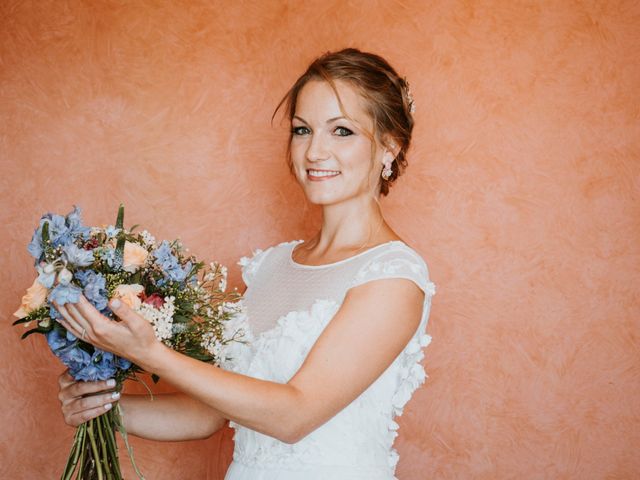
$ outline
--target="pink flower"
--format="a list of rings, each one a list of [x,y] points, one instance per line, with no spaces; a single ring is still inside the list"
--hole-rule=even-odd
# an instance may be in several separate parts
[[[165,301],[163,297],[156,293],[154,293],[144,299],[143,303],[149,304],[155,308],[160,308],[164,305]]]

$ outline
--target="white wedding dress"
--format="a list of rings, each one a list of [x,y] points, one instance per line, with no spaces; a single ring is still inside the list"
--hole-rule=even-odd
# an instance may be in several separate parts
[[[426,332],[432,297],[435,293],[435,285],[429,281],[428,268],[422,257],[400,240],[387,242],[338,262],[316,266],[298,264],[292,258],[292,249],[303,240],[297,240],[256,251],[251,258],[243,257],[239,262],[247,289],[244,296],[245,313],[236,317],[230,328],[242,328],[247,343],[231,342],[228,347],[223,367],[253,377],[285,384],[300,367],[315,342],[339,308],[349,288],[377,279],[398,277],[413,280],[425,293],[422,320],[413,337],[387,370],[356,399],[336,415],[297,443],[288,444],[233,422],[235,446],[232,462],[224,480],[395,480],[395,469],[399,456],[393,446],[398,427],[393,417],[399,415],[417,387],[424,382],[426,375],[420,362],[424,356],[422,350],[432,339]]]

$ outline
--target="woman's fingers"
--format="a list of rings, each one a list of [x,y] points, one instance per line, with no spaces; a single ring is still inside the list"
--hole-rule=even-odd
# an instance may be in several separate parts
[[[91,419],[99,416],[105,413],[112,408],[113,404],[112,405],[113,400],[109,398],[106,398],[99,402],[95,401],[100,404],[90,408],[78,411],[65,411],[63,407],[63,413],[65,421],[68,425],[76,427],[81,424]]]
[[[68,369],[67,369],[60,375],[58,380],[59,384],[61,390],[75,383],[75,381],[71,375],[70,374]]]
[[[59,396],[62,406],[62,412],[66,423],[73,426],[76,426],[102,414],[112,407],[112,403],[120,398],[120,392],[109,391],[105,392],[105,389],[115,387],[115,381],[102,381],[88,382],[81,381],[68,384],[61,388]],[[68,380],[64,374],[61,377],[61,385]]]
[[[104,392],[115,387],[115,381],[100,381],[90,382],[81,381],[75,382],[61,389],[60,395],[60,399],[63,404],[67,404],[79,398],[89,395],[94,395],[99,392]]]
[[[82,333],[81,333],[84,327],[80,326],[78,322],[71,315],[66,307],[72,304],[61,305],[54,301],[53,304],[56,309],[62,316],[64,318],[59,320],[62,325],[68,330],[77,337],[81,337]]]
[[[88,336],[93,337],[93,330],[92,325],[77,308],[77,305],[70,303],[66,305],[66,307],[69,314],[75,322],[74,325],[78,325],[80,332],[84,331]]]

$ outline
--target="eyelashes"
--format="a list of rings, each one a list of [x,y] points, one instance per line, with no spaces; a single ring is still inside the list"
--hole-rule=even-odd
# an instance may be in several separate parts
[[[306,127],[300,126],[298,127],[291,127],[291,133],[295,136],[300,136],[310,134],[310,130]],[[354,134],[353,131],[345,127],[338,126],[334,130],[334,132],[337,132],[337,136],[344,137],[349,136]]]

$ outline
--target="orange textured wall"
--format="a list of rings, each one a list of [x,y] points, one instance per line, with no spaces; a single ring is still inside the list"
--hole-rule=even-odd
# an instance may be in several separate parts
[[[231,265],[231,284],[240,285],[237,259],[256,248],[308,235],[317,227],[318,210],[306,204],[284,163],[286,123],[268,123],[274,106],[306,65],[321,52],[351,46],[383,54],[410,81],[417,106],[417,123],[409,168],[383,203],[391,224],[425,257],[437,287],[429,328],[433,341],[426,351],[427,384],[413,397],[401,420],[399,479],[628,479],[640,477],[640,293],[640,65],[640,5],[634,1],[327,1],[281,2],[3,1],[0,5],[0,144],[2,199],[2,309],[0,379],[1,394],[0,479],[57,478],[74,432],[62,422],[56,395],[56,376],[62,369],[40,338],[19,342],[19,329],[10,327],[11,314],[35,275],[26,247],[40,214],[48,210],[65,213],[79,203],[89,224],[111,223],[120,200],[127,205],[127,224],[141,223],[161,238],[179,237],[199,256]],[[133,439],[139,464],[149,479],[222,479],[233,448],[229,429],[206,441],[166,444]]]

